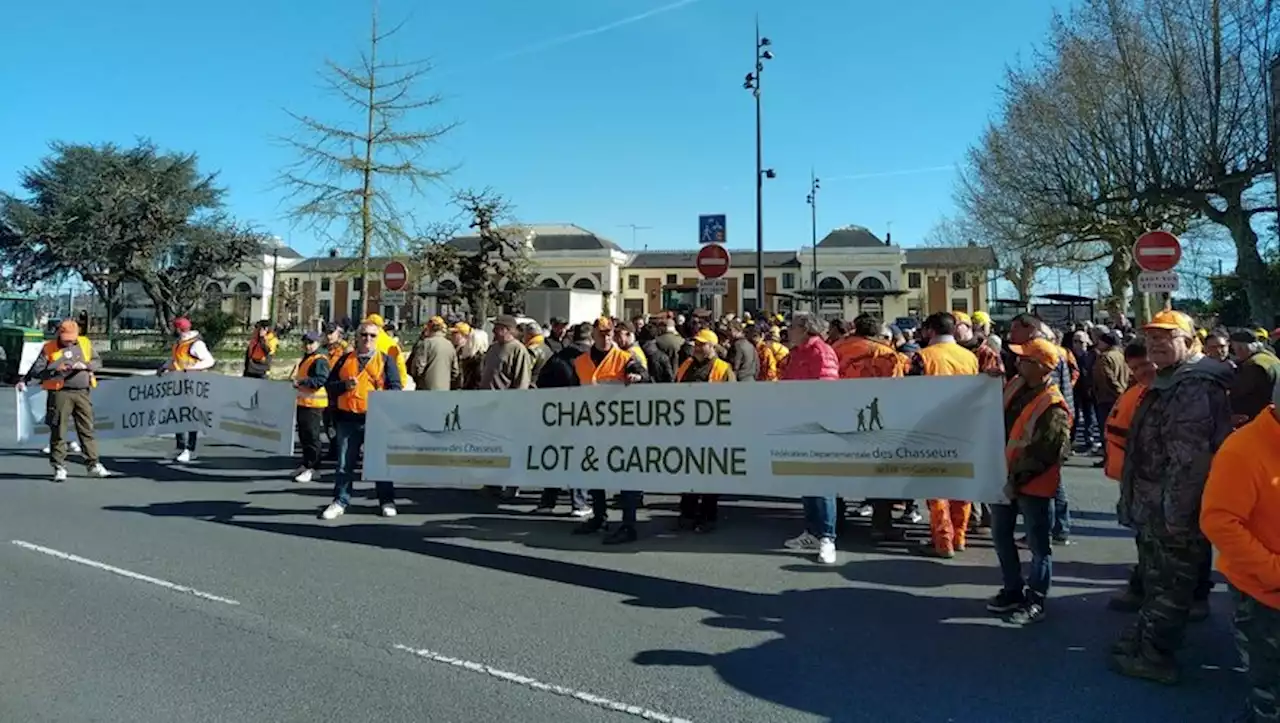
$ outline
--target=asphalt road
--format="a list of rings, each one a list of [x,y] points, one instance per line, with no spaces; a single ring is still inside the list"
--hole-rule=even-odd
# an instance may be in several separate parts
[[[949,564],[869,547],[860,521],[841,538],[840,564],[824,568],[779,546],[801,526],[798,504],[738,501],[725,504],[720,531],[705,538],[667,533],[675,499],[651,496],[641,542],[621,550],[570,535],[572,520],[528,517],[533,498],[502,507],[469,491],[402,490],[400,517],[383,521],[364,498],[333,524],[314,518],[329,494],[326,484],[296,485],[284,479],[292,463],[229,447],[206,447],[197,462],[180,467],[162,461],[171,443],[154,438],[104,444],[104,461],[121,476],[90,481],[76,465],[67,484],[49,482],[48,462],[35,452],[14,450],[12,411],[0,423],[0,722],[99,721],[595,721],[864,721],[878,723],[1073,723],[1114,722],[1209,723],[1231,720],[1245,694],[1230,636],[1230,600],[1219,584],[1211,620],[1193,627],[1181,658],[1187,679],[1178,689],[1125,680],[1105,670],[1105,651],[1126,617],[1103,609],[1108,596],[1122,584],[1133,555],[1129,535],[1113,523],[1114,487],[1092,469],[1073,468],[1067,478],[1076,513],[1075,544],[1059,550],[1049,619],[1031,629],[1013,629],[986,614],[981,604],[1000,582],[989,541],[980,539]]]

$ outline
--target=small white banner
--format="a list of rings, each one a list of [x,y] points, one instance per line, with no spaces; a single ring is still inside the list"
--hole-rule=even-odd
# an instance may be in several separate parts
[[[380,300],[382,304],[399,306],[407,303],[407,292],[403,291],[397,291],[383,290],[380,294]]]
[[[296,392],[289,383],[200,372],[105,380],[92,392],[95,432],[98,439],[109,439],[154,436],[195,431],[214,439],[265,452],[283,455],[293,455]],[[35,385],[16,393],[17,413],[17,440],[20,445],[43,444],[49,433],[46,423],[47,392]]]
[[[722,296],[727,294],[728,290],[728,280],[725,278],[716,278],[714,279],[699,279],[698,284],[698,293],[705,295],[711,295]]]
[[[1138,274],[1137,286],[1139,293],[1173,293],[1179,289],[1179,275],[1173,271],[1154,272],[1148,271],[1143,271]]]
[[[793,497],[811,494],[839,494],[851,499],[912,499],[937,498],[999,502],[1006,477],[1001,382],[982,376],[727,384],[662,384],[608,385],[521,391],[373,392],[368,413],[364,473],[366,478],[442,487],[499,486],[628,489],[656,492],[696,492]]]

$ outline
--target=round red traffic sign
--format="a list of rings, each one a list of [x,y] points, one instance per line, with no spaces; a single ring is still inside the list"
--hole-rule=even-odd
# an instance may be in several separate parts
[[[407,282],[407,269],[405,265],[398,261],[392,261],[387,264],[383,272],[383,282],[385,290],[394,291],[398,291],[404,288]]]
[[[708,244],[700,248],[695,259],[696,268],[702,277],[708,279],[720,278],[726,274],[730,267],[730,254],[723,246],[716,244]]]
[[[1134,257],[1137,264],[1142,270],[1152,272],[1160,272],[1169,271],[1176,267],[1180,260],[1182,252],[1180,242],[1175,235],[1166,231],[1150,231],[1139,237],[1135,244],[1134,251]]]

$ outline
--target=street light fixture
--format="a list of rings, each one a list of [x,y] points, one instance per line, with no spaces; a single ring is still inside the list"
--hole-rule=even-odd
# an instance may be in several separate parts
[[[756,187],[756,285],[757,313],[764,313],[768,310],[765,294],[763,254],[763,180],[776,178],[775,170],[763,168],[762,147],[761,78],[765,62],[774,58],[769,37],[761,37],[757,16],[755,32],[755,63],[753,72],[746,74],[743,85],[744,89],[751,91],[755,99]]]
[[[819,310],[818,293],[818,266],[817,243],[816,202],[817,193],[820,188],[820,181],[811,168],[811,189],[805,201],[811,206],[811,250],[812,258],[811,279],[812,309],[816,314]]]

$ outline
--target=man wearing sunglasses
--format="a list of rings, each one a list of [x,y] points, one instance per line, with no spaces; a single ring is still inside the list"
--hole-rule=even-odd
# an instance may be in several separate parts
[[[381,329],[377,324],[365,322],[357,330],[354,350],[345,353],[332,368],[326,386],[329,396],[337,399],[335,412],[336,442],[338,460],[334,488],[334,500],[320,514],[321,519],[332,520],[343,515],[349,502],[355,476],[355,468],[364,443],[366,415],[371,391],[402,390],[402,381],[396,361],[376,348]],[[376,491],[382,517],[396,516],[394,484],[390,481],[376,481]]]

